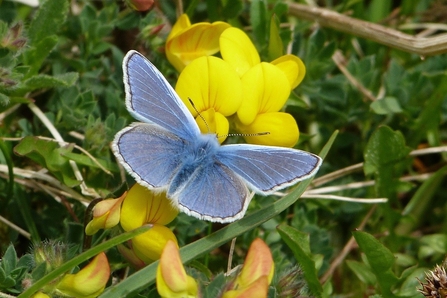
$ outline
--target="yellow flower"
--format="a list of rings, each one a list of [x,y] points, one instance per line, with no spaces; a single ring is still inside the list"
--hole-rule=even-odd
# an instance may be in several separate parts
[[[88,235],[92,235],[96,233],[100,229],[106,229],[111,228],[115,226],[119,223],[120,219],[120,215],[121,205],[126,196],[126,191],[120,198],[116,199],[107,199],[100,202],[95,205],[93,211],[93,218],[87,225],[84,232]]]
[[[140,259],[146,264],[152,263],[154,261],[159,259],[162,252],[167,242],[171,241],[177,244],[177,240],[175,236],[172,231],[168,228],[162,225],[157,224],[153,224],[152,228],[146,232],[137,236],[132,239],[132,247],[134,252],[136,256]]]
[[[169,223],[178,215],[178,211],[171,203],[164,192],[156,193],[136,183],[130,189],[122,205],[121,209],[120,224],[125,231],[129,231],[148,223],[156,223],[161,225],[165,225]]]
[[[75,274],[66,274],[58,284],[56,289],[63,294],[68,296],[80,298],[90,298],[99,296],[103,291],[110,275],[110,267],[106,256],[104,252],[102,252],[95,257],[88,265]]]
[[[228,291],[226,291],[222,298],[230,298],[267,297],[268,291],[268,287],[273,277],[274,271],[274,265],[271,253],[268,247],[261,239],[257,238],[252,243],[249,249],[242,269],[235,282]]]
[[[136,266],[140,266],[142,260],[146,265],[160,258],[163,247],[170,240],[177,243],[176,237],[170,229],[164,226],[171,222],[178,214],[178,210],[174,207],[164,193],[156,193],[136,183],[129,191],[122,205],[121,211],[120,224],[125,231],[129,231],[147,224],[151,224],[152,228],[146,232],[137,236],[132,239],[128,248],[124,247],[122,249],[126,258],[129,258],[130,262]]]
[[[299,132],[297,124],[294,118],[289,114],[279,111],[286,102],[290,94],[290,84],[286,75],[277,67],[269,63],[262,62],[249,69],[242,77],[242,82],[244,98],[243,102],[237,113],[236,129],[245,135],[244,138],[248,143],[266,145],[292,147],[297,143],[299,136]],[[268,135],[255,135],[264,132],[268,132]]]
[[[169,241],[164,248],[161,256],[159,265],[157,269],[156,284],[159,295],[164,298],[189,298],[198,297],[198,287],[196,281],[191,276],[187,275],[181,261],[177,245],[173,242]]]
[[[248,70],[261,62],[259,55],[255,47],[245,32],[235,27],[232,27],[225,30],[220,36],[220,51],[223,59],[229,63],[238,73],[242,77]],[[290,83],[291,90],[295,88],[301,82],[304,77],[306,69],[300,58],[294,55],[284,55],[271,62],[274,65],[281,69],[286,75]]]
[[[224,30],[230,27],[230,25],[224,22],[216,22],[212,23],[204,22],[198,23],[191,25],[190,21],[187,15],[183,14],[178,19],[167,38],[166,47],[166,51],[167,59],[180,73],[184,67],[190,63],[195,59],[199,57],[213,55],[219,51],[219,36]]]
[[[220,42],[220,51],[223,58],[226,61],[235,69],[240,76],[241,76],[252,67],[260,63],[260,58],[258,53],[255,47],[247,35],[241,30],[237,28],[232,27],[227,29],[221,34],[219,44]]]
[[[239,132],[245,135],[245,139],[248,143],[277,146],[292,147],[298,142],[299,132],[297,124],[291,115],[284,113],[280,111],[290,95],[291,90],[301,82],[305,74],[305,67],[301,60],[293,55],[284,55],[270,63],[260,62],[259,54],[247,35],[242,30],[235,28],[228,28],[220,35],[220,45],[222,57],[235,69],[242,79],[242,95],[243,101],[237,113],[236,128]],[[256,135],[256,134],[268,132],[268,134]]]
[[[196,59],[187,66],[180,75],[176,87],[176,91],[196,120],[202,133],[216,133],[221,143],[224,141],[229,131],[229,123],[226,117],[233,115],[239,109],[242,102],[242,84],[238,75],[232,67],[226,62],[221,59],[214,57],[202,57]],[[193,102],[195,109],[194,109],[189,100]],[[198,111],[202,117],[198,116]]]
[[[295,88],[301,83],[304,78],[306,71],[305,66],[301,59],[294,55],[289,54],[279,57],[270,63],[276,66],[284,72],[289,81],[291,86],[291,91]]]

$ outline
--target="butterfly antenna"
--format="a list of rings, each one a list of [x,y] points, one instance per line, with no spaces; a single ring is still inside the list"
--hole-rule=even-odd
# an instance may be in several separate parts
[[[210,129],[208,125],[208,124],[205,119],[197,109],[194,104],[194,103],[191,98],[188,97],[188,99],[191,105],[201,119],[202,119],[206,126],[209,134],[210,131]]]
[[[261,132],[257,133],[246,134],[242,133],[233,133],[225,135],[219,136],[217,136],[218,138],[227,137],[239,136],[240,137],[246,137],[259,136],[268,135],[271,133],[269,132]]]

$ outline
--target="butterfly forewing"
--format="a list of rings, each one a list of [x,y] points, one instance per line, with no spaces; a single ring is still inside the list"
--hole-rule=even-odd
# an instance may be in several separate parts
[[[112,148],[115,154],[129,173],[140,183],[149,187],[166,189],[171,180],[173,175],[177,172],[181,162],[181,155],[184,149],[182,140],[177,136],[154,124],[136,123],[119,132],[116,136]]]
[[[321,158],[313,154],[303,151],[293,149],[278,147],[263,146],[242,144],[232,145],[222,146],[218,154],[219,160],[229,168],[239,175],[251,188],[260,193],[267,194],[283,188],[313,176],[321,165]]]
[[[180,137],[190,140],[195,138],[200,132],[194,119],[181,100],[160,72],[144,57],[139,53],[135,51],[129,51],[125,57],[123,62],[124,82],[126,93],[126,106],[135,118],[141,121],[154,123],[159,125]]]

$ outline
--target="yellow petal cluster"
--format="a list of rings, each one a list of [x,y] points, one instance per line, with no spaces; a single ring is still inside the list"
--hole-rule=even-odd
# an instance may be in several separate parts
[[[163,248],[169,240],[177,244],[177,239],[171,230],[165,226],[173,220],[178,215],[178,211],[170,202],[165,193],[156,193],[136,183],[129,191],[122,205],[121,209],[120,224],[125,231],[129,231],[147,224],[151,224],[151,229],[144,233],[133,238],[127,247],[121,245],[120,250],[123,254],[135,267],[140,268],[142,263],[147,264],[159,259]]]
[[[241,30],[223,22],[191,24],[187,16],[183,14],[175,24],[167,40],[166,47],[167,58],[181,73],[175,89],[195,118],[202,133],[216,133],[222,143],[232,127],[242,134],[248,143],[288,147],[292,147],[297,143],[299,136],[299,130],[295,119],[289,114],[282,111],[283,107],[288,99],[291,91],[300,84],[305,75],[306,69],[301,59],[293,55],[284,55],[269,63],[261,61],[259,54],[247,34]],[[209,56],[220,51],[222,59]]]

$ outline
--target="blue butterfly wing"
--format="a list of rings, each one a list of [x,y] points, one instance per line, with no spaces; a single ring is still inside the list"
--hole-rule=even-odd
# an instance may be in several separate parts
[[[193,174],[187,184],[172,195],[173,199],[177,202],[180,209],[187,214],[203,220],[225,223],[234,221],[241,218],[244,215],[250,201],[249,196],[249,191],[246,185],[234,172],[224,165],[217,162],[215,162],[198,168]]]
[[[135,51],[129,51],[124,58],[123,63],[124,82],[126,95],[126,106],[130,113],[137,119],[143,122],[157,124],[184,139],[192,140],[196,138],[200,131],[193,117],[184,104],[170,85],[156,67],[143,56],[139,53]]]
[[[295,183],[306,179],[314,175],[318,170],[322,162],[320,157],[311,153],[294,149],[278,147],[243,144],[221,146],[217,155],[217,159],[238,175],[255,191],[262,194],[268,194],[291,185]]]
[[[166,189],[171,181],[173,176],[177,172],[182,160],[182,155],[184,152],[184,140],[172,133],[154,124],[139,123],[135,123],[118,132],[112,144],[112,150],[120,162],[137,182],[147,187],[154,188]]]

